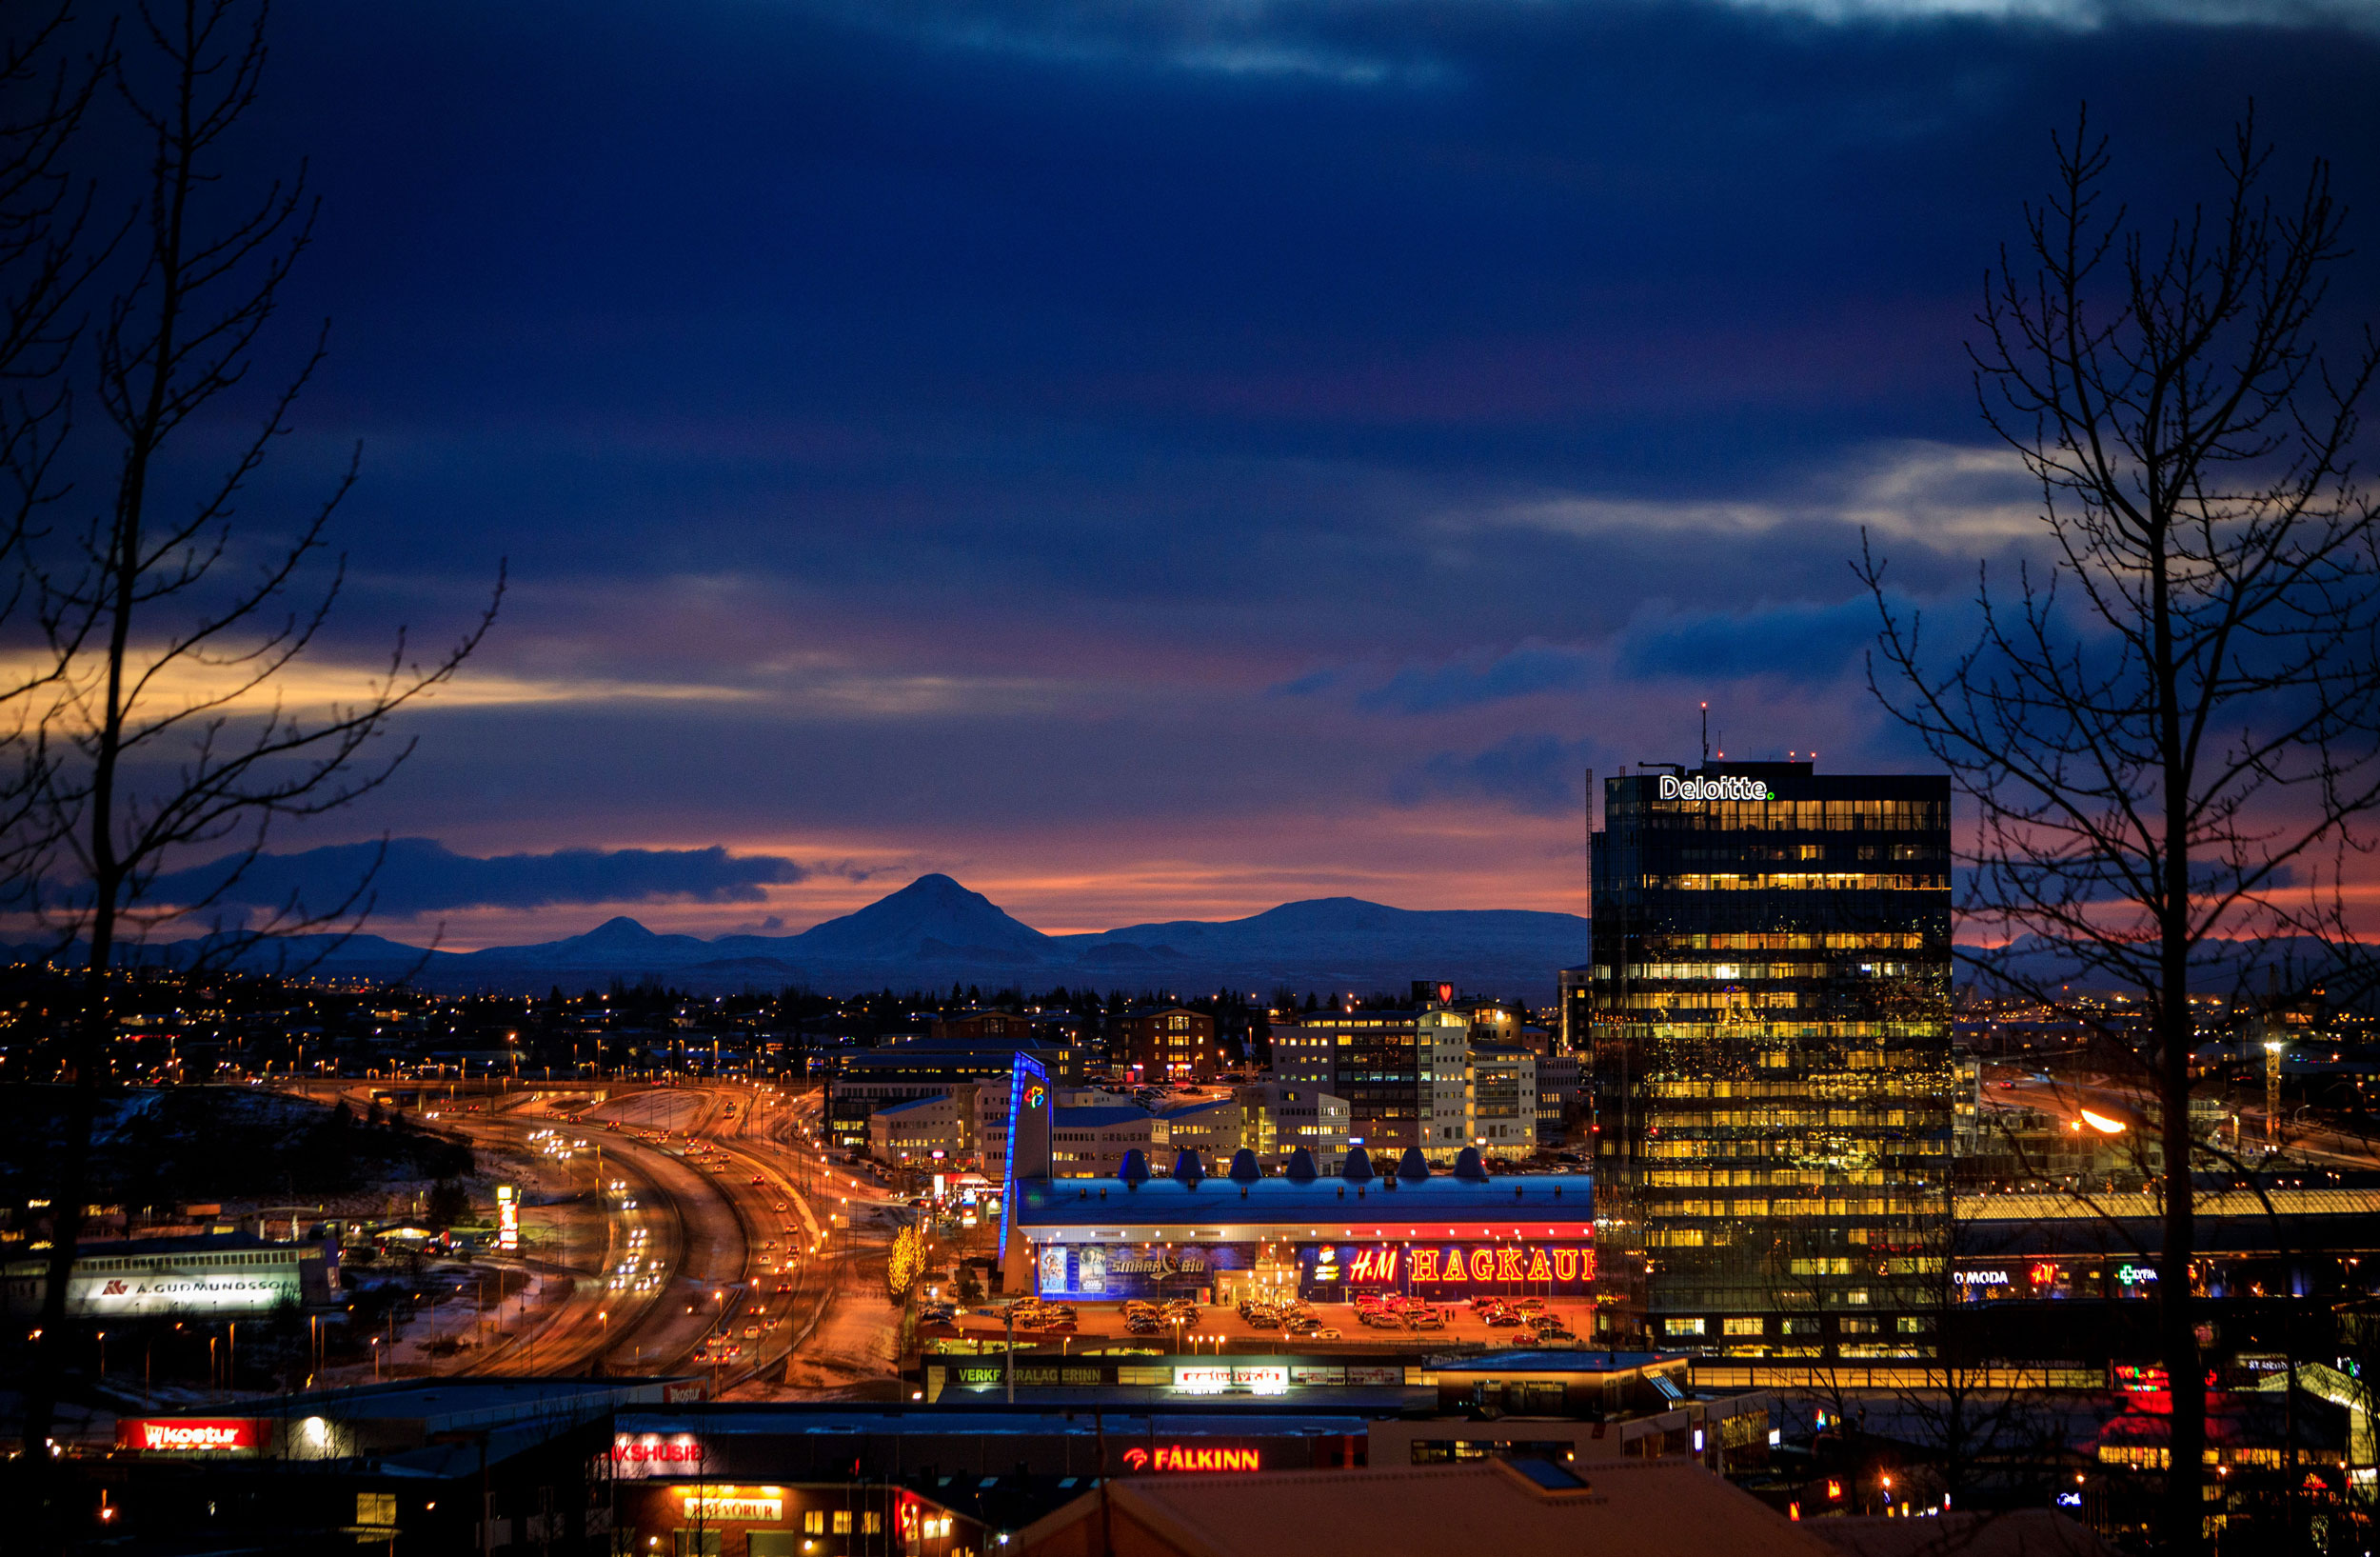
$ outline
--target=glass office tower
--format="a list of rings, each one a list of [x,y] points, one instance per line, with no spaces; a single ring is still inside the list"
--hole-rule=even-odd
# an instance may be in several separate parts
[[[1613,777],[1603,785],[1604,825],[1592,832],[1593,958],[1588,976],[1603,1330],[1611,1340],[1767,1356],[1914,1356],[1930,1352],[1943,1278],[1955,1068],[1950,1041],[1950,793],[1948,777],[1817,776],[1809,763],[1725,763]]]

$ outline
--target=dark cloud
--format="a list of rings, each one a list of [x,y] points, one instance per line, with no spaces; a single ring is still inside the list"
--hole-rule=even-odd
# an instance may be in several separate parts
[[[1392,783],[1392,797],[1408,806],[1435,798],[1487,799],[1524,812],[1549,815],[1579,808],[1583,794],[1583,770],[1592,749],[1587,743],[1566,742],[1552,734],[1515,735],[1484,750],[1470,752],[1440,751],[1398,775]]]
[[[1672,618],[1643,625],[1627,635],[1617,657],[1617,670],[1633,677],[1688,677],[1705,682],[1776,677],[1804,682],[1830,682],[1838,679],[1875,640],[1881,620],[1874,601],[1861,595],[1835,605],[1788,605],[1742,613],[1716,612]]]
[[[1984,449],[1964,353],[1985,269],[2050,173],[2047,134],[2089,96],[2134,210],[2186,211],[2232,113],[2252,94],[2289,169],[2329,151],[2361,241],[2380,191],[2380,48],[2360,32],[2169,24],[2203,0],[2124,0],[2106,26],[1910,14],[1888,0],[1764,4],[983,5],[921,0],[601,7],[325,4],[278,10],[258,171],[307,153],[326,215],[284,315],[333,318],[332,358],[247,508],[314,495],[360,438],[365,478],[341,516],[354,556],[344,644],[459,617],[508,554],[514,589],[482,667],[519,678],[726,687],[733,701],[570,698],[428,709],[412,768],[340,827],[439,836],[487,853],[614,840],[753,840],[772,857],[903,857],[922,833],[1133,854],[1155,823],[1224,837],[1255,860],[1310,818],[1398,797],[1552,816],[1569,806],[1589,739],[1628,759],[1682,749],[1696,700],[1726,708],[1730,751],[1821,744],[1842,765],[1921,762],[1866,701],[1856,659],[1874,624],[1846,568],[1863,515],[1889,518],[1894,586],[1937,610],[2013,541],[1959,514],[2020,502],[2003,465],[1904,456]],[[649,890],[748,894],[744,856]],[[830,675],[886,689],[839,707],[793,692]],[[2341,273],[2340,311],[2374,312],[2380,270]]]
[[[1399,671],[1385,684],[1358,697],[1359,707],[1410,713],[1435,712],[1583,686],[1597,669],[1597,658],[1576,648],[1530,642],[1502,654],[1435,667],[1413,667]]]
[[[538,908],[562,905],[677,901],[702,903],[761,902],[766,886],[802,882],[811,871],[791,859],[765,855],[732,855],[723,848],[674,850],[582,848],[480,858],[454,852],[431,838],[402,838],[380,844],[347,844],[257,857],[231,880],[234,860],[187,869],[159,878],[152,895],[163,902],[189,902],[211,896],[228,905],[275,908],[294,899],[317,913],[330,911],[361,890],[376,913],[398,917],[478,908]]]

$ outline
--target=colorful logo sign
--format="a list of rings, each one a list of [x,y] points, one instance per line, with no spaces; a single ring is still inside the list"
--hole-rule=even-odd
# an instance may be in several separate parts
[[[1024,1094],[1024,1107],[1029,1109],[1041,1108],[1046,1100],[1047,1095],[1046,1088],[1039,1084],[1028,1086]]]

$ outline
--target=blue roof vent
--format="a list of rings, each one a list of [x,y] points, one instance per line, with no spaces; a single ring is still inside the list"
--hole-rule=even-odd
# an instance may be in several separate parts
[[[1397,1178],[1411,1183],[1425,1181],[1430,1175],[1429,1166],[1417,1147],[1409,1147],[1402,1154],[1397,1169]]]
[[[1370,1181],[1376,1176],[1368,1153],[1364,1148],[1358,1146],[1351,1148],[1343,1161],[1342,1176],[1345,1180],[1360,1184]]]
[[[1187,1188],[1195,1188],[1205,1176],[1202,1164],[1196,1150],[1184,1149],[1178,1154],[1173,1170],[1173,1177]]]
[[[1150,1171],[1145,1154],[1139,1148],[1131,1148],[1125,1154],[1121,1165],[1118,1175],[1128,1188],[1136,1188],[1149,1179]]]
[[[1458,1154],[1453,1173],[1458,1179],[1476,1183],[1484,1182],[1489,1178],[1478,1149],[1474,1147],[1465,1147]]]
[[[1301,1144],[1293,1150],[1286,1167],[1286,1177],[1293,1183],[1312,1183],[1318,1176],[1318,1169],[1310,1149]]]
[[[1243,1148],[1236,1151],[1230,1165],[1228,1175],[1233,1182],[1243,1185],[1250,1184],[1259,1180],[1264,1175],[1252,1149]]]

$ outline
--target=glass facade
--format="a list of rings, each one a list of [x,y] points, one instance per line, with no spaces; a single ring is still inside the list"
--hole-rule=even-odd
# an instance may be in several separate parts
[[[1951,1047],[1950,789],[1947,777],[1817,776],[1808,763],[1707,765],[1701,771],[1624,775],[1605,781],[1603,826],[1592,834],[1593,954],[1582,995],[1592,1053],[1601,1302],[1607,1338],[1759,1356],[1916,1356],[1929,1350],[1945,1254],[1953,1118],[1958,1076]]]

